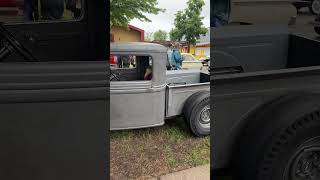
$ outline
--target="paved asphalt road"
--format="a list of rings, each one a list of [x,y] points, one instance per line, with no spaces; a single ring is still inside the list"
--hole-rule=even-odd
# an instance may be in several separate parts
[[[306,37],[306,38],[319,40],[320,42],[320,35],[316,34],[314,30],[314,27],[309,23],[315,20],[315,16],[311,15],[310,14],[307,9],[302,9],[300,13],[297,16],[296,24],[295,26],[290,28],[290,31],[295,34]],[[230,176],[227,177],[218,177],[214,179],[216,180],[236,180]]]

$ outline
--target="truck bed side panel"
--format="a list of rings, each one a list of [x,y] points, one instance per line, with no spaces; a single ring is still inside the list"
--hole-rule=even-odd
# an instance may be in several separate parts
[[[184,105],[186,100],[193,94],[199,91],[209,91],[210,89],[210,83],[200,83],[202,84],[186,85],[167,86],[166,99],[166,117],[170,117],[180,115],[182,115]]]

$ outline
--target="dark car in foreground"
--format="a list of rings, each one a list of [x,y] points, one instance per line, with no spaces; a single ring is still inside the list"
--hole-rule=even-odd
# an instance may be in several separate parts
[[[213,158],[211,167],[214,175],[225,172],[231,172],[237,179],[272,180],[320,179],[320,174],[318,166],[320,159],[320,70],[319,56],[320,41],[306,38],[302,36],[290,33],[286,26],[278,26],[270,25],[266,26],[248,25],[246,26],[231,26],[212,29],[213,41],[215,48],[211,55],[214,59],[211,74],[211,109],[213,109],[212,143],[213,147],[211,153]]]
[[[49,8],[42,4],[42,11],[33,9],[29,11],[25,8],[31,1],[20,1],[15,4],[11,0],[0,3],[0,29],[0,105],[1,123],[0,130],[1,134],[0,175],[0,180],[20,180],[24,179],[33,180],[71,180],[106,179],[109,169],[106,165],[108,155],[107,146],[109,98],[107,63],[107,29],[109,25],[106,18],[108,13],[106,1],[96,1],[86,0],[78,1],[77,7],[81,12],[81,18],[75,18],[73,12],[68,12],[66,18],[58,17],[50,19],[44,18],[44,13],[51,14],[47,11],[58,11],[54,7]],[[49,1],[54,4],[61,1]]]

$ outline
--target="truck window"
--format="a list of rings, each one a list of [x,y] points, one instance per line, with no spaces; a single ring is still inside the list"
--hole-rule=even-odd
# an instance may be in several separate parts
[[[42,22],[53,21],[57,21],[76,20],[81,18],[82,12],[82,4],[83,0],[2,0],[0,3],[0,21],[6,24],[23,23]]]
[[[123,81],[136,81],[151,80],[153,76],[152,66],[153,62],[152,63],[153,60],[151,56],[146,56],[126,55],[110,55],[110,69],[114,72],[116,76],[119,76],[114,80]]]

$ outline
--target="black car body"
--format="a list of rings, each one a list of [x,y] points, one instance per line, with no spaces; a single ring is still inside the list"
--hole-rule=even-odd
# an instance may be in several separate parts
[[[211,143],[212,164],[213,174],[217,175],[223,172],[231,172],[241,179],[262,179],[268,177],[272,179],[280,179],[277,172],[288,173],[283,170],[285,165],[297,170],[301,167],[288,160],[295,152],[300,153],[305,151],[298,151],[297,147],[305,147],[303,137],[312,137],[310,128],[317,129],[316,132],[320,132],[316,120],[318,117],[313,115],[318,113],[320,105],[320,84],[319,80],[320,74],[319,52],[320,44],[317,40],[310,39],[290,33],[286,26],[250,26],[234,26],[212,29],[214,49],[211,53],[213,60],[211,78],[211,105],[213,122]],[[291,148],[285,149],[280,138],[288,139],[288,144],[292,144]],[[297,123],[301,125],[298,133],[290,129],[286,131],[289,127],[298,128]],[[303,125],[308,122],[316,123],[314,125]],[[311,116],[315,121],[307,121]],[[311,142],[310,147],[318,144]],[[269,152],[276,153],[269,156]],[[280,162],[288,162],[286,165]]]
[[[41,180],[57,179],[62,180],[76,179],[80,180],[95,179],[105,179],[109,169],[105,167],[108,155],[106,150],[108,126],[108,99],[107,56],[106,51],[108,42],[107,35],[108,20],[107,1],[96,1],[82,0],[81,18],[72,20],[24,21],[21,15],[12,23],[12,17],[4,18],[3,13],[0,15],[1,25],[0,91],[1,139],[2,145],[0,159],[0,179],[13,180],[20,180],[24,179]],[[21,11],[18,7],[14,7],[12,12]],[[13,15],[18,16],[20,12]]]

